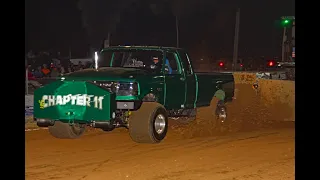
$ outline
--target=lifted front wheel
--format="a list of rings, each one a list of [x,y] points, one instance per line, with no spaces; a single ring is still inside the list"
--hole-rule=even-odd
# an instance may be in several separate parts
[[[166,135],[168,130],[168,115],[166,110],[161,104],[154,102],[143,102],[143,103],[138,111],[132,112],[132,113],[129,119],[129,133],[132,140],[138,143],[158,143],[165,138]]]

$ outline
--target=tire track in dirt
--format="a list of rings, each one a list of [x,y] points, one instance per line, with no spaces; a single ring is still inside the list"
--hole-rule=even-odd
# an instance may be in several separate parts
[[[126,129],[117,129],[112,132],[105,132],[89,129],[83,137],[73,140],[64,140],[52,138],[46,130],[26,132],[26,180],[33,180],[60,179],[67,180],[99,180],[103,179],[122,180],[160,180],[197,179],[237,180],[241,179],[248,180],[255,180],[263,178],[268,180],[289,179],[294,179],[294,123],[282,124],[276,123],[283,121],[283,117],[280,113],[284,112],[279,107],[275,113],[269,109],[258,99],[250,86],[237,86],[241,89],[236,100],[229,108],[232,113],[232,119],[230,131],[223,135],[213,132],[210,113],[213,107],[200,108],[197,120],[188,124],[180,124],[173,121],[169,122],[170,129],[164,141],[159,144],[139,144],[132,142]]]
[[[30,141],[29,144],[33,147],[28,147],[28,140],[27,143],[26,153],[30,155],[26,160],[26,179],[33,179],[37,180],[53,178],[58,179],[91,179],[92,174],[103,173],[109,171],[108,167],[118,167],[122,169],[126,167],[130,169],[140,163],[147,161],[154,162],[166,160],[169,154],[169,158],[179,157],[181,153],[193,156],[201,155],[211,149],[218,149],[223,146],[236,143],[242,143],[242,141],[255,141],[262,138],[267,138],[273,136],[277,136],[282,133],[282,130],[266,130],[263,132],[257,132],[237,133],[229,136],[211,137],[203,137],[191,139],[171,139],[168,135],[168,141],[159,144],[153,145],[138,144],[131,142],[130,138],[124,138],[129,135],[124,132],[111,133],[104,135],[89,136],[82,140],[77,142],[73,141],[68,141],[70,146],[66,147],[64,145],[66,142],[45,137],[40,133],[44,140]],[[171,179],[179,179],[176,174],[180,173],[174,171],[166,175],[158,176],[165,180],[167,176]],[[103,140],[111,142],[106,149],[105,143],[98,143]],[[283,143],[276,143],[268,142],[271,147]],[[189,172],[196,172],[201,174],[200,170],[194,169]],[[51,144],[43,149],[48,140]],[[36,158],[38,153],[42,158]],[[56,147],[54,151],[48,149]],[[76,144],[80,141],[82,145]],[[123,140],[118,143],[117,140]],[[31,133],[39,133],[38,131]],[[209,171],[205,169],[204,172]],[[284,139],[282,142],[286,142]],[[38,163],[35,165],[31,164]]]

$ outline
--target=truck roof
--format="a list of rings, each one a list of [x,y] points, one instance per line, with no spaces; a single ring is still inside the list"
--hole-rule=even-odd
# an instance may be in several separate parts
[[[111,49],[138,49],[153,50],[180,50],[183,48],[171,47],[155,46],[111,46],[107,48],[103,48],[102,51],[104,50]]]

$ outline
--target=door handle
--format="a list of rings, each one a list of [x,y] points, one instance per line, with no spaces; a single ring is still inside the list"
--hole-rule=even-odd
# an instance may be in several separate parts
[[[181,77],[180,79],[181,81],[185,81],[185,78]]]

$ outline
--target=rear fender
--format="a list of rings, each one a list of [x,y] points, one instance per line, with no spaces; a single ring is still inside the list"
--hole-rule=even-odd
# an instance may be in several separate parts
[[[143,97],[142,101],[145,102],[157,102],[158,101],[158,97],[157,94],[155,94],[151,92],[147,94]]]

